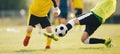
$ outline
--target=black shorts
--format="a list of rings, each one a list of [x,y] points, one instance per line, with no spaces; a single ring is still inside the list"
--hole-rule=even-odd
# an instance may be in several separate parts
[[[85,32],[86,32],[90,35],[88,36],[92,35],[101,24],[101,23],[97,17],[96,18],[96,14],[95,16],[92,12],[92,14],[87,13],[85,14],[81,15],[83,16],[79,16],[84,18],[79,21],[81,25],[86,25]],[[90,15],[87,15],[88,14]],[[79,17],[78,16],[78,18],[79,18]]]
[[[40,24],[43,29],[46,27],[51,26],[51,25],[46,15],[46,17],[38,17],[31,14],[30,18],[29,25],[35,27],[35,25]]]
[[[82,12],[82,9],[78,8],[75,8],[75,16],[80,16],[78,15],[82,14],[83,10]]]

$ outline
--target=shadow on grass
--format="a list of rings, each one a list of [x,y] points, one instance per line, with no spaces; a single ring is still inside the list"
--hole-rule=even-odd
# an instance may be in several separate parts
[[[31,52],[42,51],[47,51],[47,49],[32,49],[34,50],[30,49],[21,49],[14,52]]]
[[[81,49],[104,49],[104,47],[80,47],[82,48],[78,48]]]

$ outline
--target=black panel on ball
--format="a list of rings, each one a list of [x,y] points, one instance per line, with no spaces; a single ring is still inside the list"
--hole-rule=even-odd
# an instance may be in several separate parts
[[[60,27],[60,30],[63,30],[64,28],[65,27]]]

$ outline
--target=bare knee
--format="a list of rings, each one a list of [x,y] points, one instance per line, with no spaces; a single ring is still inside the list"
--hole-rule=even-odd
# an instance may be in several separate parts
[[[90,37],[89,36],[87,32],[84,32],[82,37],[81,40],[82,42],[86,44],[86,40]]]
[[[48,33],[52,33],[51,26],[49,26],[45,28]]]
[[[85,39],[81,38],[81,42],[84,43],[85,41]]]
[[[32,26],[28,26],[27,31],[30,32],[32,31],[33,27]]]

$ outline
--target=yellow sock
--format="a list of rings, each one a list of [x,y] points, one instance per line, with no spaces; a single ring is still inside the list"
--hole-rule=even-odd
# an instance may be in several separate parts
[[[51,44],[52,39],[47,37],[47,39],[46,46],[50,46]]]
[[[57,18],[55,21],[55,26],[59,25],[59,20]]]
[[[26,32],[26,36],[31,37],[31,32]]]

